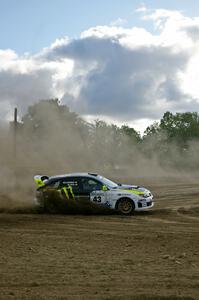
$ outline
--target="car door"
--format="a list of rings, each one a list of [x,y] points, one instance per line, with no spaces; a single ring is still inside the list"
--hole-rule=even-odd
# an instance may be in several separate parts
[[[76,201],[80,202],[82,200],[86,201],[84,200],[90,201],[90,191],[89,187],[85,189],[84,180],[82,180],[82,177],[67,177],[62,180],[62,188],[66,187],[67,188],[70,186],[74,195]]]
[[[79,194],[80,196],[80,191],[81,189],[79,184],[78,177],[66,177],[62,179],[61,185],[61,189],[66,188],[68,190],[69,186],[72,190],[72,197],[73,195],[72,199],[74,196],[74,200],[78,200]]]
[[[90,201],[100,205],[103,205],[106,201],[106,191],[103,190],[103,184],[97,180],[94,179],[89,177],[83,177],[79,180],[81,181],[82,192],[82,196],[87,197]]]

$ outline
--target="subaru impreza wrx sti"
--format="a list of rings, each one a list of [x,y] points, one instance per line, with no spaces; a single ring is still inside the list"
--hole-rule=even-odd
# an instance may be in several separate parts
[[[129,215],[134,211],[140,211],[152,208],[154,204],[153,200],[153,196],[150,191],[143,187],[131,185],[118,184],[100,175],[93,173],[71,173],[73,174],[68,174],[49,177],[47,176],[37,175],[33,177],[38,187],[36,193],[36,204],[43,208],[49,207],[49,194],[53,194],[55,199],[51,202],[50,211],[56,211],[61,200],[63,208],[64,203],[71,203],[75,204],[82,203],[93,204],[116,210],[125,215]]]

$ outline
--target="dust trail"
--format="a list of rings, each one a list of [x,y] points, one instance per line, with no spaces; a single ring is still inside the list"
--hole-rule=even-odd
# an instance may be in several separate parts
[[[195,167],[199,151],[199,143],[194,141],[190,143],[192,150],[187,153],[180,153],[177,146],[174,144],[170,145],[169,156],[162,155],[162,151],[158,141],[153,138],[148,138],[147,141],[137,142],[136,139],[131,139],[115,125],[108,125],[102,121],[98,121],[94,124],[87,123],[76,114],[69,111],[68,107],[62,105],[56,100],[41,101],[29,108],[27,113],[23,117],[17,127],[16,158],[14,154],[13,137],[13,128],[12,124],[0,124],[0,210],[19,208],[25,206],[29,208],[34,206],[34,194],[35,186],[32,178],[36,174],[50,175],[74,172],[86,172],[90,171],[100,173],[119,182],[124,182],[142,185],[146,183],[152,184],[187,181],[188,182],[197,181],[199,177],[198,168]]]

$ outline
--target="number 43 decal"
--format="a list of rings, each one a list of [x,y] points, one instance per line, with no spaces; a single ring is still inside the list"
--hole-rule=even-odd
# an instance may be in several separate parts
[[[94,202],[100,203],[101,201],[101,196],[95,196],[93,199]]]

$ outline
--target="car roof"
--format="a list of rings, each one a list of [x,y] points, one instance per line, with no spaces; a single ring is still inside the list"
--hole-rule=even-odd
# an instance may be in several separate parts
[[[57,179],[61,179],[67,177],[86,177],[95,178],[99,178],[99,175],[95,173],[69,173],[67,174],[57,175],[49,177],[49,180]]]

